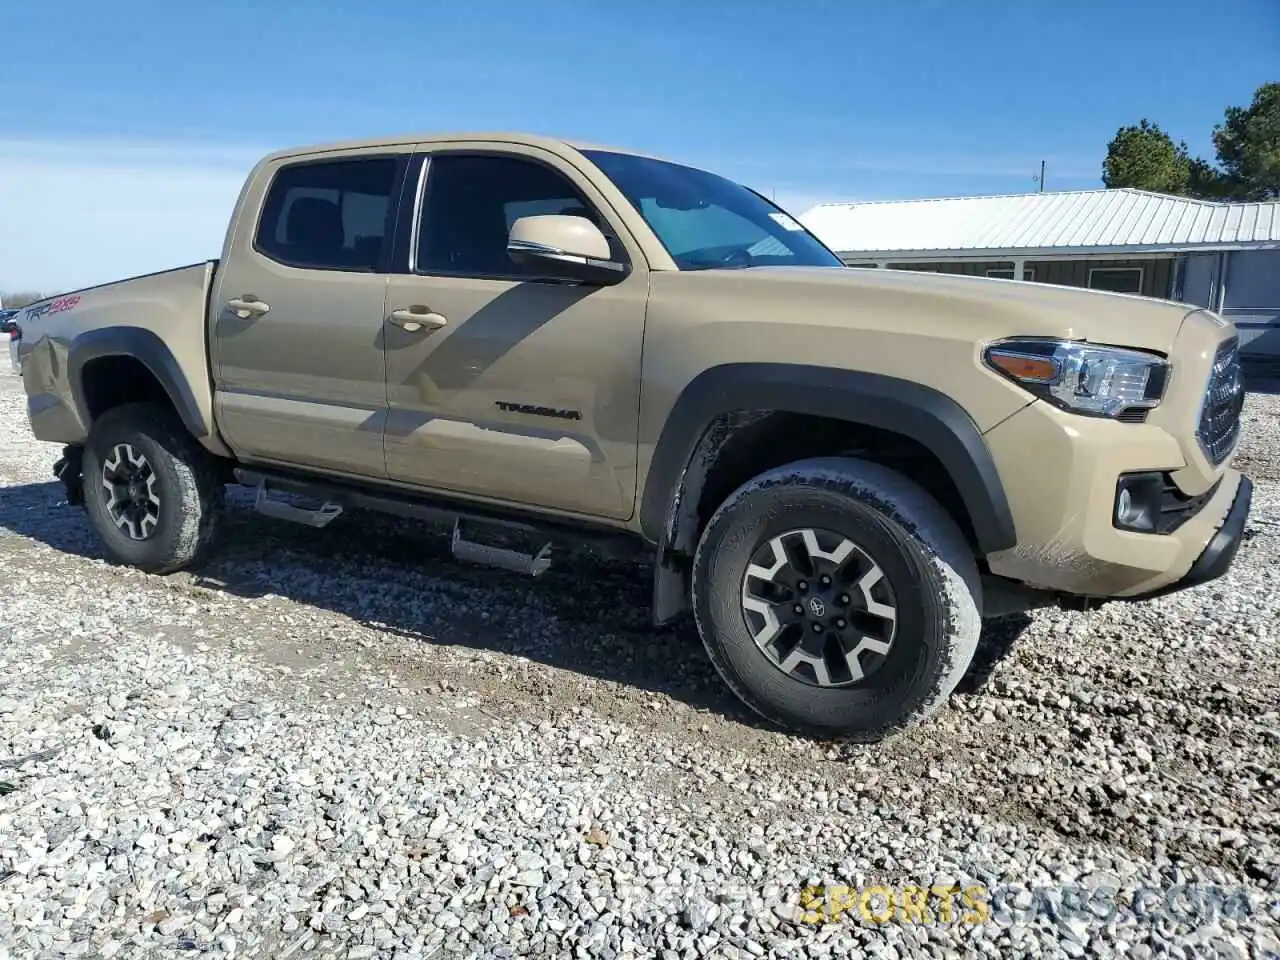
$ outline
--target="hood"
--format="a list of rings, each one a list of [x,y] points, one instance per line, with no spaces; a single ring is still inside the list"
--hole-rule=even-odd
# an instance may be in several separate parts
[[[804,267],[758,267],[746,269],[681,272],[682,284],[723,287],[722,294],[772,301],[797,321],[810,323],[829,317],[896,317],[904,333],[921,324],[950,323],[956,336],[986,339],[1003,336],[1048,336],[1169,353],[1186,318],[1204,308],[1165,300],[1040,283],[929,272],[883,269]]]

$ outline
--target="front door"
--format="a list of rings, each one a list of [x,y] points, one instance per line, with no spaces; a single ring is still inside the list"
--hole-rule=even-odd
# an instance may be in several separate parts
[[[391,228],[406,157],[355,154],[290,162],[279,167],[262,197],[247,197],[242,208],[246,217],[261,209],[256,227],[238,228],[219,272],[211,308],[215,312],[212,350],[216,417],[226,441],[241,460],[302,466],[360,477],[386,478],[382,439],[387,414],[382,339],[382,311],[386,290]]]
[[[602,205],[586,177],[534,148],[513,148],[506,153],[436,152],[428,157],[409,273],[391,276],[385,309],[388,418],[385,445],[389,477],[428,489],[513,504],[532,504],[586,516],[625,519],[632,513],[636,483],[636,447],[641,354],[647,287],[646,269],[601,211]],[[548,281],[515,265],[506,254],[507,233],[514,218],[541,213],[572,213],[594,218],[634,270],[617,286],[596,286]],[[422,324],[403,322],[415,314],[426,316]]]

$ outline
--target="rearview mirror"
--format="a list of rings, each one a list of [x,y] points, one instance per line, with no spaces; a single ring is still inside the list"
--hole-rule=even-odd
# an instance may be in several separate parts
[[[538,273],[552,278],[600,284],[616,284],[629,274],[628,264],[613,260],[608,240],[595,223],[585,217],[569,215],[537,215],[518,218],[510,229],[507,249],[510,257],[516,264],[533,269]]]

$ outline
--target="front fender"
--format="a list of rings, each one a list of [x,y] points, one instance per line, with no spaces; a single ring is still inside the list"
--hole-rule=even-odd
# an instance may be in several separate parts
[[[725,364],[710,368],[693,379],[677,399],[659,437],[645,483],[640,509],[641,533],[665,550],[683,516],[696,510],[695,498],[683,496],[685,479],[704,434],[717,417],[732,411],[768,410],[822,416],[894,432],[914,440],[929,450],[948,471],[968,514],[980,551],[985,554],[1010,548],[1017,542],[1013,518],[995,463],[975,422],[958,403],[936,389],[895,377],[809,365],[753,362]]]

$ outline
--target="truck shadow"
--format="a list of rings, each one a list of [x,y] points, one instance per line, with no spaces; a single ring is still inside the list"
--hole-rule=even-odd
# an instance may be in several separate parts
[[[691,627],[656,629],[648,621],[652,570],[647,564],[614,559],[588,551],[558,554],[552,568],[539,579],[457,563],[450,555],[448,529],[373,513],[353,512],[318,530],[260,517],[251,509],[251,493],[231,486],[220,547],[193,575],[195,585],[250,599],[273,595],[334,612],[366,627],[420,643],[502,653],[679,700],[695,710],[710,711],[755,728],[768,726],[737,700],[718,677]],[[60,484],[53,482],[6,487],[0,501],[0,527],[67,553],[100,560],[103,554],[82,510],[66,504]],[[971,669],[957,691],[962,695],[980,693],[1025,626],[1026,618],[1011,617],[989,623]]]

